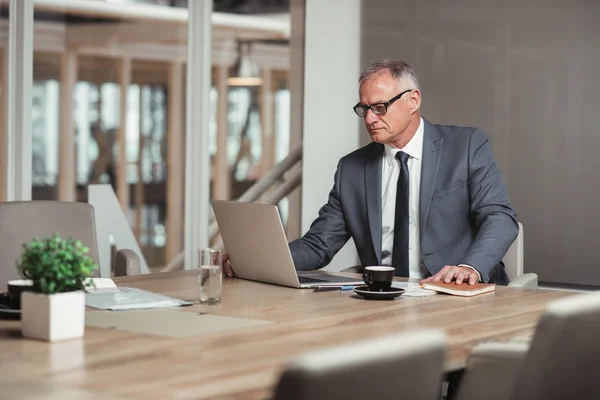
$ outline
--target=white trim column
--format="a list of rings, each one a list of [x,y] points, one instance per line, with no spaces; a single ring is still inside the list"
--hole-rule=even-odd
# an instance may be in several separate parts
[[[217,92],[217,148],[215,156],[213,180],[213,198],[218,199],[229,200],[231,183],[227,152],[228,146],[229,126],[227,118],[228,108],[228,87],[227,83],[228,69],[225,65],[218,65],[217,70],[216,84]]]
[[[138,142],[138,154],[137,169],[138,179],[135,186],[135,193],[134,197],[135,201],[135,216],[134,235],[136,240],[141,244],[142,222],[144,195],[144,185],[142,168],[145,142],[144,129],[144,121],[143,92],[143,85],[139,84],[139,91],[138,99],[139,107],[138,113],[139,111],[138,129],[139,133]]]
[[[128,92],[131,81],[131,58],[122,58],[119,64],[119,94],[120,98],[119,105],[119,127],[117,133],[117,143],[116,178],[117,197],[126,216],[129,212],[129,186],[127,180],[127,158],[126,154],[127,142],[127,122]]]
[[[184,248],[184,228],[183,224],[184,196],[184,175],[185,171],[183,161],[184,148],[182,118],[183,112],[183,65],[179,61],[169,64],[168,91],[168,127],[167,182],[167,204],[166,227],[166,264],[170,263]]]
[[[289,80],[290,98],[290,129],[289,152],[292,152],[302,144],[303,127],[304,79],[305,25],[305,16],[306,0],[290,0],[290,7],[291,30],[290,41],[290,76]],[[286,233],[289,242],[301,236],[302,230],[302,192],[301,187],[291,192],[288,196],[288,217]],[[297,174],[302,167],[297,165],[288,174]]]
[[[7,103],[7,92],[8,70],[8,51],[7,47],[4,47],[2,53],[0,77],[0,137],[0,151],[2,155],[0,158],[0,171],[7,171],[7,143],[6,139],[7,131],[6,117],[8,104]],[[7,181],[7,175],[4,173],[0,173],[0,201],[6,201]]]
[[[186,159],[185,234],[184,269],[191,269],[198,266],[198,249],[209,245],[210,154],[209,149],[210,90],[211,84],[212,16],[213,0],[189,1],[187,71],[186,136]]]
[[[361,0],[306,0],[305,22],[303,148],[302,233],[306,232],[317,215],[319,210],[327,201],[328,195],[334,183],[334,176],[339,159],[359,147],[360,129],[361,120],[355,115],[351,107],[358,99],[358,80],[361,62],[361,31],[356,28],[361,26]],[[327,270],[337,270],[357,264],[358,259],[354,245],[351,240],[335,257],[329,265]],[[323,68],[323,65],[343,65],[343,68]],[[327,117],[321,118],[325,109]]]
[[[6,146],[5,151],[7,163],[6,168],[3,172],[6,176],[6,197],[7,201],[26,200],[31,200],[32,184],[32,147],[31,98],[33,79],[33,24],[34,0],[10,0],[8,59],[8,76],[5,86],[7,107],[5,123],[6,135]]]
[[[76,201],[76,139],[74,115],[74,97],[75,87],[78,77],[78,60],[77,53],[72,49],[68,49],[61,56],[60,85],[60,90],[59,95],[60,101],[59,128],[59,159],[58,182],[58,200],[63,201]]]

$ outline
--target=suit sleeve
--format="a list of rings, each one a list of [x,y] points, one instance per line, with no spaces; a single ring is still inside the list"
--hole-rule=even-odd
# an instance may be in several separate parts
[[[329,194],[328,201],[319,211],[319,215],[305,235],[289,244],[295,267],[298,270],[312,270],[321,268],[327,265],[350,238],[350,234],[347,230],[340,193],[343,170],[343,158],[338,164],[334,180],[334,185]],[[311,190],[307,188],[303,190]]]
[[[501,174],[496,165],[488,138],[483,131],[475,129],[471,134],[469,145],[469,179],[468,183],[470,202],[470,216],[475,226],[476,238],[459,264],[466,264],[474,267],[480,274],[483,281],[488,282],[492,268],[501,260],[518,234],[518,225],[515,211],[511,206],[507,190]]]

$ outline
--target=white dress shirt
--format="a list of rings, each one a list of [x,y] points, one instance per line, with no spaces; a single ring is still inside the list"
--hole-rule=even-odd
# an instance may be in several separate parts
[[[429,274],[423,262],[420,246],[419,206],[420,184],[424,129],[422,117],[419,126],[414,136],[402,150],[410,156],[408,161],[409,177],[409,249],[408,254],[410,278],[423,278]],[[395,211],[396,201],[397,183],[400,172],[401,164],[395,157],[396,153],[401,150],[385,144],[384,158],[382,164],[382,265],[392,265],[392,253],[394,238]]]
[[[421,279],[431,275],[423,262],[420,243],[419,203],[424,131],[424,123],[421,117],[419,126],[414,136],[402,150],[384,144],[384,156],[382,166],[382,265],[392,265],[392,254],[394,238],[395,211],[396,201],[397,183],[401,166],[400,161],[395,158],[397,152],[402,151],[407,153],[410,157],[407,163],[409,172],[409,247],[408,255],[409,265],[409,277]],[[464,265],[475,270],[472,266]]]

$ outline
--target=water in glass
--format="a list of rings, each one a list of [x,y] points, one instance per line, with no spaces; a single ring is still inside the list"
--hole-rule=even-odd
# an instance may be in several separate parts
[[[221,265],[201,265],[199,271],[199,300],[200,304],[217,304],[221,302],[222,282]]]

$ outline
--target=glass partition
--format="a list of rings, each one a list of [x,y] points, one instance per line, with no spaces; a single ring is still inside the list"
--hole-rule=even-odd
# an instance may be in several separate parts
[[[108,184],[113,188],[151,271],[160,271],[183,251],[184,239],[186,80],[188,2],[184,0],[128,1],[81,0],[77,2],[36,2],[34,28],[34,85],[32,93],[33,144],[32,149],[32,198],[38,200],[86,201],[89,184]],[[213,20],[213,84],[210,90],[212,111],[208,134],[211,158],[211,198],[219,186],[220,198],[234,199],[239,197],[289,152],[289,4],[285,2],[256,4],[246,10],[223,2],[214,2],[220,17]],[[259,85],[231,86],[229,78],[242,78],[249,61],[259,76]],[[286,219],[286,201],[281,201],[282,215]],[[247,43],[248,53],[241,53],[241,42]]]
[[[71,6],[52,6],[51,2],[35,3],[33,122],[33,199],[87,201],[87,187],[91,184],[110,184],[115,192],[151,270],[158,270],[183,251],[184,241],[183,213],[185,170],[185,69],[187,42],[186,10],[181,2],[162,1],[146,2],[106,2],[87,11],[85,0]],[[133,7],[139,7],[139,13],[128,12]],[[152,17],[158,10],[162,18]]]

